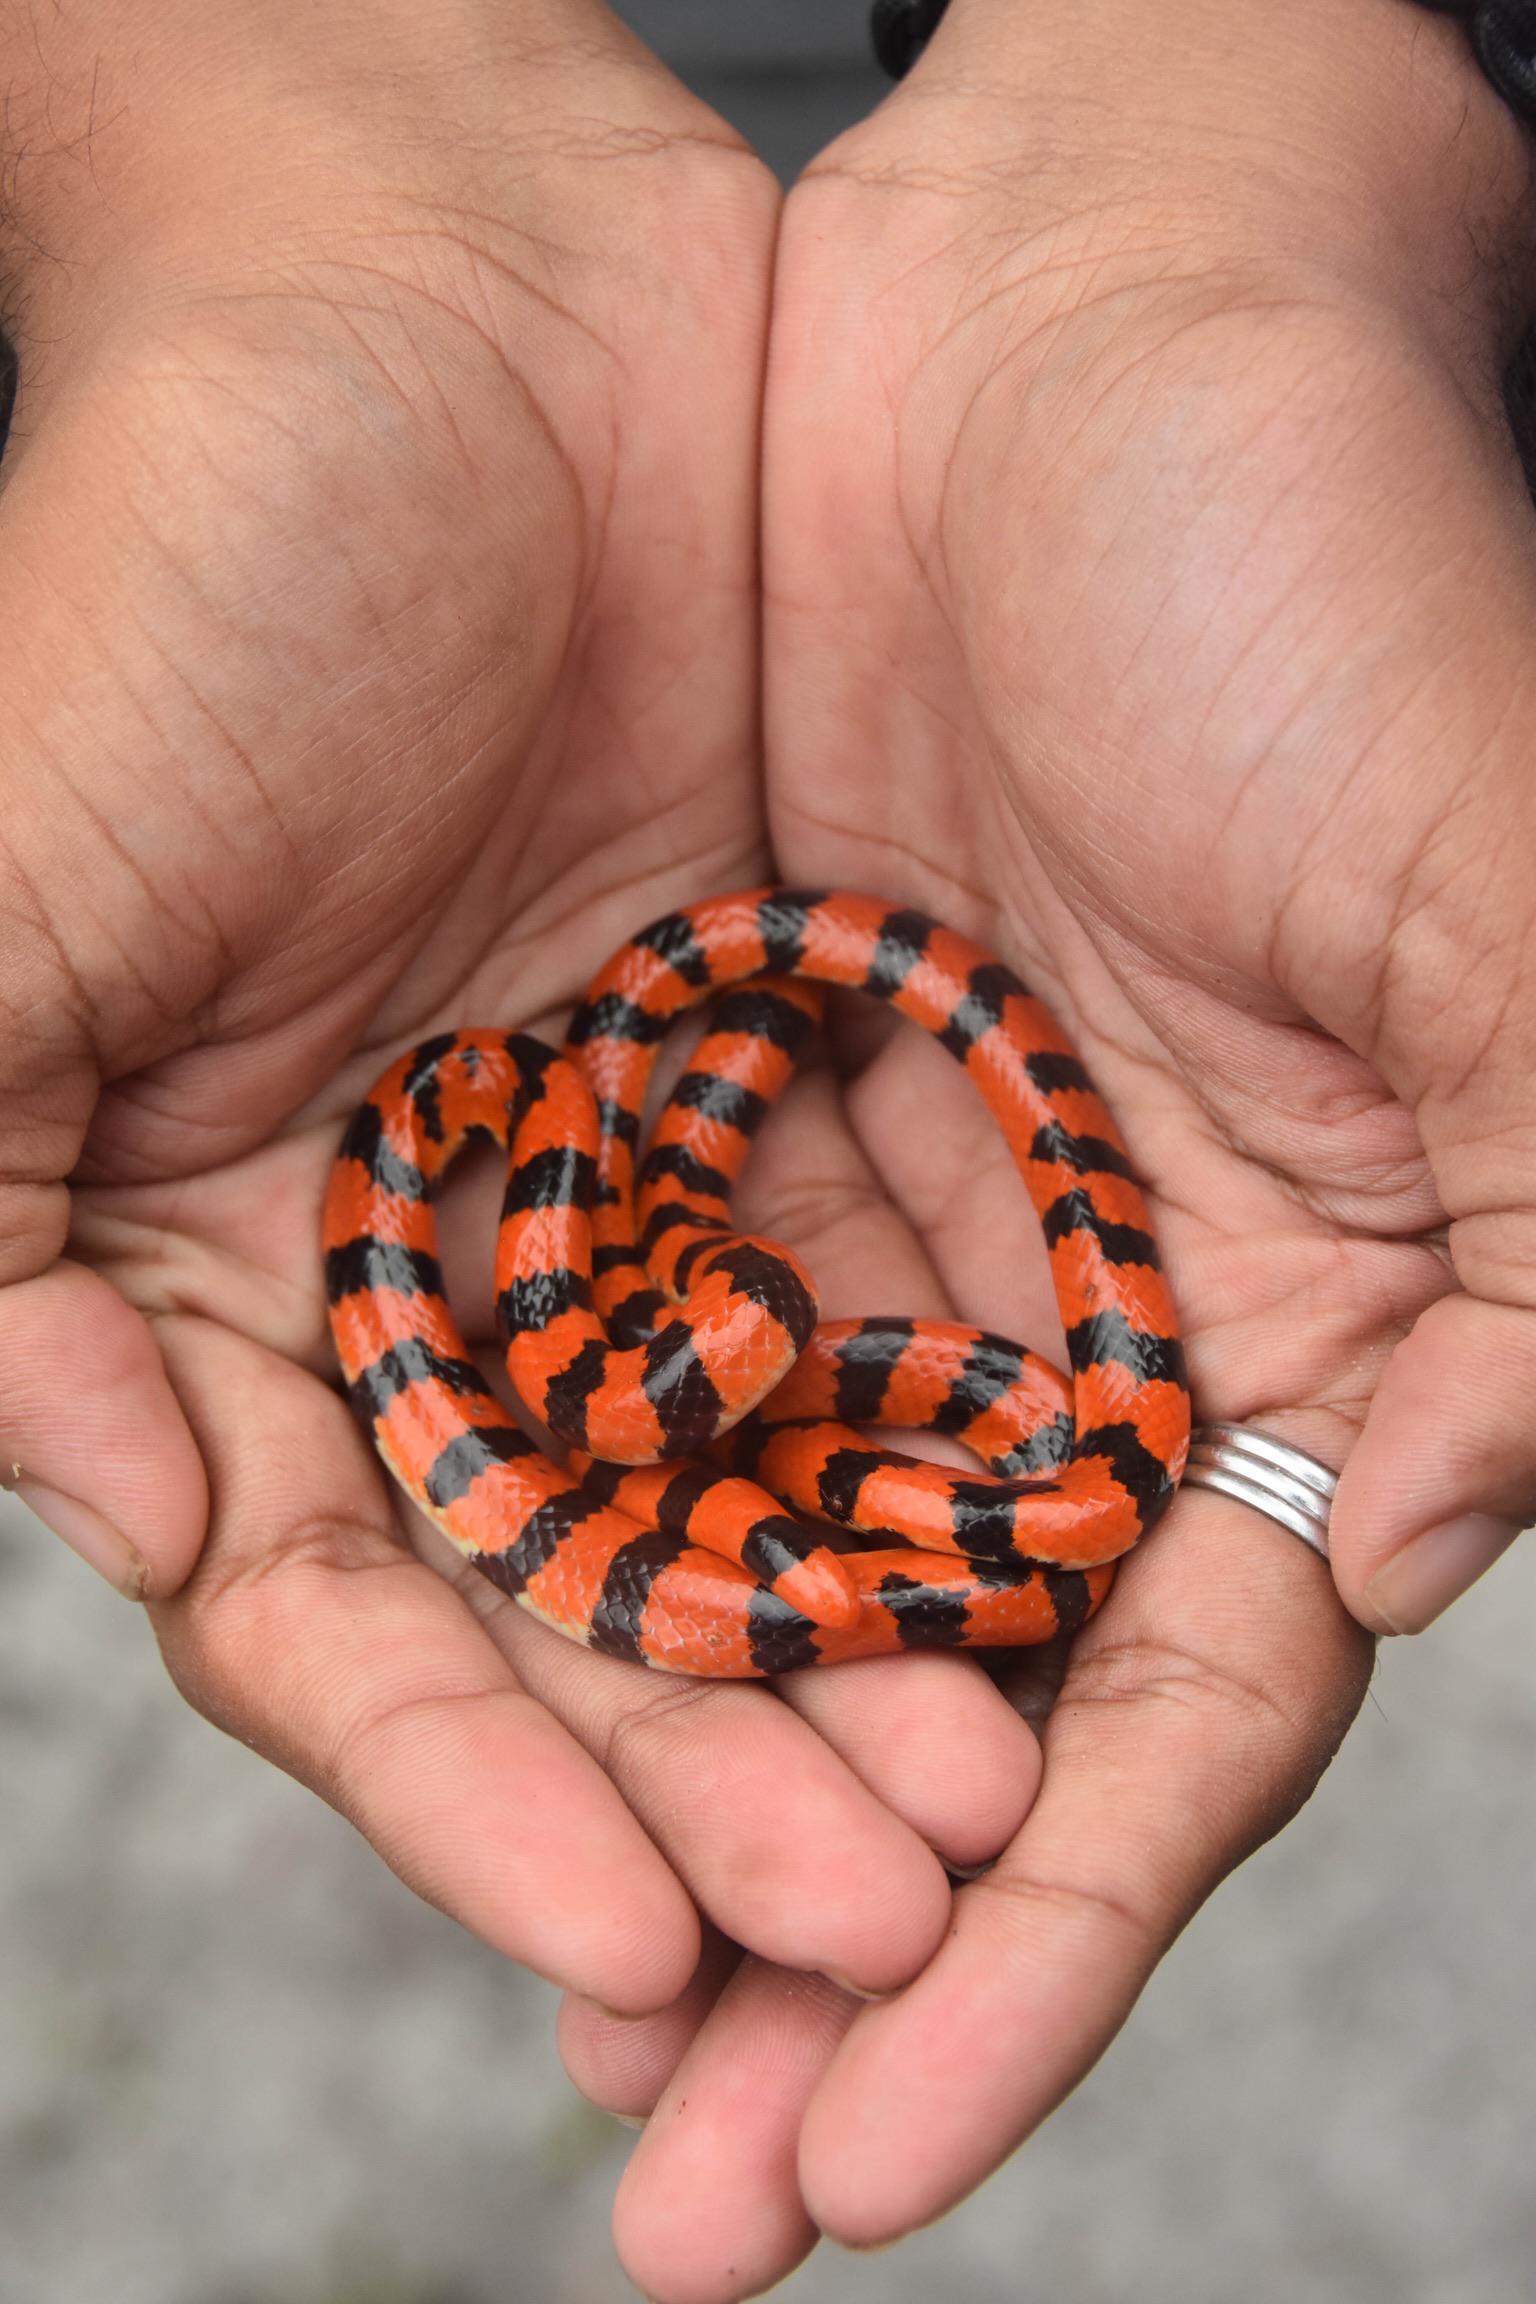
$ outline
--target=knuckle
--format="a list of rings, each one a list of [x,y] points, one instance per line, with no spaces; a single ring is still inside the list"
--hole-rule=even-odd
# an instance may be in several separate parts
[[[406,1553],[381,1555],[377,1528],[332,1517],[315,1517],[266,1542],[239,1546],[209,1542],[184,1587],[174,1598],[152,1606],[151,1614],[164,1661],[174,1685],[193,1709],[229,1735],[272,1753],[289,1751],[281,1696],[286,1679],[272,1669],[272,1660],[292,1654],[297,1633],[312,1616],[317,1584],[338,1574],[388,1574],[413,1565]]]
[[[393,1770],[390,1766],[402,1740],[413,1737],[422,1743],[441,1738],[446,1727],[455,1726],[467,1714],[521,1699],[510,1689],[478,1683],[462,1687],[435,1687],[414,1696],[402,1697],[389,1690],[338,1720],[324,1744],[318,1765],[309,1771],[336,1806],[355,1818],[364,1815],[376,1805],[376,1787]]]
[[[1170,1639],[1142,1639],[1108,1644],[1072,1661],[1068,1700],[1089,1705],[1131,1706],[1134,1714],[1172,1716],[1194,1741],[1184,1748],[1203,1760],[1202,1780],[1208,1793],[1203,1828],[1221,1849],[1232,1843],[1245,1855],[1279,1830],[1308,1799],[1339,1748],[1366,1692],[1373,1667],[1373,1646],[1339,1610],[1339,1623],[1349,1634],[1348,1654],[1332,1638],[1318,1642],[1319,1670],[1261,1677]]]
[[[1032,1870],[1002,1865],[966,1886],[964,1895],[985,1901],[998,1900],[1012,1908],[1014,1923],[1028,1927],[1042,1918],[1103,1933],[1105,1929],[1140,1942],[1159,1931],[1156,1912],[1124,1887],[1116,1889],[1084,1879],[1050,1879]]]
[[[1288,1704],[1274,1689],[1205,1654],[1170,1640],[1141,1639],[1096,1643],[1087,1654],[1073,1659],[1067,1697],[1071,1703],[1170,1709],[1201,1722],[1213,1720],[1225,1738],[1236,1732],[1257,1746],[1289,1745],[1312,1740],[1313,1720],[1299,1707]]]
[[[284,1618],[307,1611],[315,1578],[343,1573],[393,1572],[416,1564],[404,1546],[381,1550],[381,1534],[376,1520],[327,1513],[298,1520],[267,1541],[223,1546],[211,1542],[188,1584],[184,1598],[187,1611],[204,1624],[222,1625],[240,1617]]]
[[[620,1789],[631,1788],[662,1759],[691,1738],[695,1714],[700,1706],[708,1704],[715,1692],[707,1681],[680,1678],[643,1689],[615,1710],[600,1741],[599,1761],[605,1773]]]

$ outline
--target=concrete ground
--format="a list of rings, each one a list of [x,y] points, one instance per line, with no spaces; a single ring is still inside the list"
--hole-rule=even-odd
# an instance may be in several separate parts
[[[335,1816],[184,1710],[163,1676],[142,1622],[10,1504],[0,1500],[0,2304],[617,2304],[632,2294],[607,2251],[607,2206],[629,2137],[573,2099],[549,2044],[554,1997],[412,1901]],[[1099,2070],[1041,2136],[959,2214],[895,2252],[857,2261],[826,2250],[780,2292],[794,2304],[1005,2304],[1525,2304],[1536,2295],[1536,1978],[1528,1918],[1535,1905],[1536,1552],[1524,1551],[1423,1643],[1386,1650],[1373,1700],[1307,1813],[1195,1921]],[[627,9],[787,170],[878,91],[850,0],[633,0]]]

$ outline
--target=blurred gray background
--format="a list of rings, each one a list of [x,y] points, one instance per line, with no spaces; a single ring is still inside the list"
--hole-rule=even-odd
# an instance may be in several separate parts
[[[0,1506],[0,2304],[617,2304],[633,2295],[608,2253],[607,2208],[629,2136],[574,2099],[550,2045],[554,1997],[411,1900],[335,1816],[182,1709],[139,1618],[12,1505]],[[1374,1697],[1309,1811],[1194,1923],[1110,2055],[1053,2124],[962,2212],[893,2253],[853,2260],[826,2249],[780,2291],[795,2304],[904,2304],[942,2292],[954,2304],[1525,2304],[1536,2296],[1536,1965],[1533,1961],[1536,1554],[1525,1550],[1424,1642],[1385,1650]],[[841,0],[628,0],[626,14],[787,173],[879,94],[858,7]]]

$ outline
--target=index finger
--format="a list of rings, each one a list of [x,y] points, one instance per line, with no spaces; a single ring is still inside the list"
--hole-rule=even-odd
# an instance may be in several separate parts
[[[1045,1784],[1034,1811],[992,1873],[957,1893],[953,1930],[932,1963],[900,1997],[861,2012],[807,2107],[798,2166],[805,2205],[821,2229],[852,2246],[884,2243],[944,2212],[995,2168],[1069,2093],[1113,2038],[1164,1951],[1219,1881],[1296,1812],[1328,1763],[1366,1692],[1374,1646],[1344,1612],[1323,1563],[1243,1506],[1204,1493],[1183,1498],[1165,1531],[1126,1564],[1106,1610],[1080,1637],[1046,1735]]]

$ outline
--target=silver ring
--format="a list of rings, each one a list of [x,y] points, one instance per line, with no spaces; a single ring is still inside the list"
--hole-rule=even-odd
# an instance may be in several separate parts
[[[1230,1423],[1212,1423],[1195,1427],[1184,1484],[1211,1489],[1250,1505],[1301,1539],[1323,1559],[1328,1560],[1328,1522],[1339,1477],[1322,1463],[1294,1447],[1254,1429]]]

